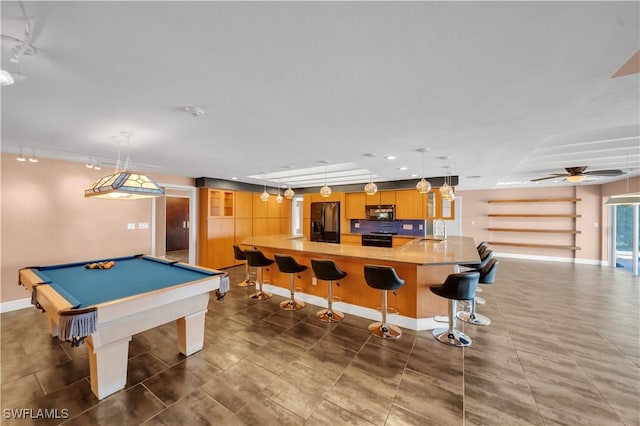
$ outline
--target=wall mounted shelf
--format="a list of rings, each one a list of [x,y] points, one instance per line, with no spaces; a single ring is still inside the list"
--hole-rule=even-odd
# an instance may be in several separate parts
[[[488,217],[500,217],[521,218],[578,218],[582,216],[579,214],[488,214]]]
[[[563,249],[576,251],[581,249],[580,247],[567,245],[542,244],[527,243],[505,242],[489,241],[488,244],[491,245],[497,245],[519,247],[544,248],[555,249]]]
[[[581,198],[541,198],[537,199],[515,199],[493,200],[488,200],[487,203],[536,203],[559,202],[577,202],[581,201]]]
[[[518,228],[486,228],[490,231],[505,232],[512,232],[535,233],[543,233],[564,234],[579,234],[582,232],[578,230],[570,230],[548,229],[540,229]]]

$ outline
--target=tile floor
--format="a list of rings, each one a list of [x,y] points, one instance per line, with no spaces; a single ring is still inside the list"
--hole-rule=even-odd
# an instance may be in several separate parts
[[[2,418],[2,424],[137,425],[198,425],[300,425],[636,425],[640,424],[640,293],[640,281],[623,271],[593,266],[502,259],[495,286],[483,286],[486,305],[477,308],[494,322],[486,328],[459,324],[474,339],[472,348],[450,348],[434,340],[430,331],[406,331],[399,341],[383,341],[367,333],[368,320],[349,316],[339,325],[328,325],[315,320],[315,305],[296,312],[280,311],[281,296],[260,303],[246,298],[250,290],[234,286],[222,301],[210,301],[204,350],[186,359],[175,350],[175,328],[172,323],[135,336],[131,342],[127,388],[99,402],[90,391],[88,359],[85,347],[73,348],[47,336],[45,316],[33,308],[1,315],[1,408],[68,409],[69,418],[56,420],[18,420]],[[241,281],[244,267],[228,269],[234,283]]]

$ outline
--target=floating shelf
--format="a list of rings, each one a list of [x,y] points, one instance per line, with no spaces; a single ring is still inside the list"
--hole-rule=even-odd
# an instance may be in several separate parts
[[[543,233],[564,234],[579,234],[582,232],[578,230],[563,230],[541,229],[517,228],[486,228],[490,231],[507,232],[514,232],[537,233]]]
[[[505,242],[501,242],[489,241],[488,244],[491,245],[497,245],[519,247],[541,248],[558,249],[563,249],[576,251],[582,248],[575,246],[564,245],[542,244],[525,243]]]
[[[501,217],[524,218],[579,218],[583,216],[579,214],[488,214],[488,217]]]
[[[543,198],[539,199],[517,199],[495,200],[488,200],[487,203],[536,203],[557,202],[577,202],[581,201],[581,198],[548,198],[544,199]]]

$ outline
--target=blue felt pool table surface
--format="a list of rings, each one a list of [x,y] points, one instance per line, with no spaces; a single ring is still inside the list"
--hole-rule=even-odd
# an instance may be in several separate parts
[[[49,266],[33,268],[34,272],[42,279],[44,284],[49,284],[75,308],[82,308],[135,295],[207,278],[221,273],[188,265],[145,256],[132,256],[127,257]],[[86,269],[86,264],[115,259],[115,265],[110,269]]]

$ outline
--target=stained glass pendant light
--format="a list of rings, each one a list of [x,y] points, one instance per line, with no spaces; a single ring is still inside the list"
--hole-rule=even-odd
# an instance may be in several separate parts
[[[126,161],[122,170],[120,167],[120,142],[119,144],[117,165],[114,174],[103,177],[96,182],[85,191],[85,197],[119,199],[128,200],[158,197],[164,195],[164,191],[153,178],[142,173],[136,172],[129,170],[130,156],[130,138],[131,134],[128,131],[121,134],[127,138],[127,147],[128,151]]]
[[[424,194],[428,193],[431,189],[431,185],[429,181],[428,181],[423,177],[416,185],[416,189],[420,194]],[[421,152],[422,154],[422,175],[424,176],[425,153],[428,152],[428,148],[421,148],[416,150],[417,152]]]

